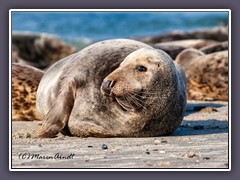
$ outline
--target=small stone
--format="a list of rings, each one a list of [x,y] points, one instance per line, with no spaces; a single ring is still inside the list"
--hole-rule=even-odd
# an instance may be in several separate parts
[[[161,140],[161,143],[166,144],[167,142],[167,140]]]
[[[161,143],[160,140],[156,140],[158,139],[154,140],[154,144],[156,145]]]
[[[94,147],[91,145],[86,146],[89,148],[90,148]]]
[[[159,151],[159,153],[163,154],[167,152],[164,151],[163,150]]]
[[[26,138],[31,138],[31,134],[29,133],[27,133],[26,136]]]
[[[146,149],[146,154],[150,154],[149,149]]]
[[[38,147],[42,147],[42,144],[38,144]]]
[[[209,160],[211,158],[209,157],[203,157],[203,160]]]
[[[108,146],[106,144],[102,144],[102,149],[108,149]]]
[[[90,158],[88,156],[84,156],[84,158],[85,162],[89,162]]]
[[[185,157],[190,158],[196,157],[197,156],[194,152],[190,152],[186,154]]]
[[[154,149],[151,151],[158,151],[158,149]]]

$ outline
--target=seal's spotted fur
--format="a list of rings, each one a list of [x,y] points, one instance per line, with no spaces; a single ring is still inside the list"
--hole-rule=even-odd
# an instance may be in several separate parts
[[[36,111],[36,94],[38,85],[43,75],[42,71],[36,68],[26,65],[24,65],[16,63],[12,63],[12,120],[40,120],[39,115]]]

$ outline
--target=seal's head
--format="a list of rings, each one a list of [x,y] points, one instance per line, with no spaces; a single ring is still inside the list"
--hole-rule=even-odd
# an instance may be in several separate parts
[[[153,103],[157,99],[161,98],[162,94],[166,94],[173,89],[169,88],[176,86],[176,70],[173,62],[169,55],[167,55],[164,51],[158,50],[151,48],[143,48],[133,52],[127,56],[117,69],[107,76],[103,81],[101,87],[101,91],[103,95],[114,97],[122,109],[126,111],[138,111],[149,108],[149,105]]]

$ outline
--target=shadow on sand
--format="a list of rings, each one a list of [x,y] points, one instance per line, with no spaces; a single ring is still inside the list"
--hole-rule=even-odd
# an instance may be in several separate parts
[[[185,115],[186,116],[190,114],[196,113],[200,112],[198,111],[207,107],[218,108],[225,106],[227,105],[215,103],[204,102],[206,103],[187,103]]]
[[[228,133],[229,131],[229,125],[228,121],[222,121],[214,119],[210,119],[208,120],[196,120],[192,121],[186,120],[182,122],[182,123],[178,128],[172,135],[175,136],[181,136],[198,135],[217,134],[220,133]]]

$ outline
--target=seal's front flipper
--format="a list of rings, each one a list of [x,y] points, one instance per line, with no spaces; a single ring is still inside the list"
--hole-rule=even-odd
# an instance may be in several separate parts
[[[41,138],[48,138],[56,136],[66,125],[68,121],[70,114],[74,104],[76,88],[75,83],[71,83],[70,85],[65,83],[65,87],[69,87],[65,90],[61,90],[57,98],[53,104],[48,112],[41,128],[38,136]]]
[[[63,129],[65,126],[68,120],[69,116],[70,113],[67,113],[63,106],[63,104],[59,104],[58,100],[57,100],[50,109],[46,117],[40,130],[39,137],[44,138],[48,138],[53,137],[59,133],[61,129]]]

